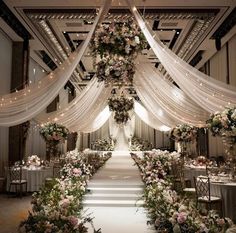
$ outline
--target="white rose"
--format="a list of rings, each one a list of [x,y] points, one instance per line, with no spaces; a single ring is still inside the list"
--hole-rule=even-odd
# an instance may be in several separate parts
[[[135,36],[135,42],[138,44],[140,44],[140,40],[138,36]]]

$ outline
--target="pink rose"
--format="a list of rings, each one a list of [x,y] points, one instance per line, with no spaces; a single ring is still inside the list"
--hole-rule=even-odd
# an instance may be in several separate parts
[[[80,176],[82,174],[81,169],[75,168],[74,167],[73,172],[75,176]]]
[[[79,219],[77,217],[73,216],[69,216],[68,219],[71,224],[75,227],[79,224]]]
[[[180,212],[177,217],[177,220],[179,224],[181,224],[185,222],[187,218],[187,214],[184,212]]]

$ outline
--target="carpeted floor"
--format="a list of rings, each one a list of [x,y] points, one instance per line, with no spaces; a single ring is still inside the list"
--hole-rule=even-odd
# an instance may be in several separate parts
[[[31,195],[24,196],[21,198],[12,196],[8,196],[4,194],[0,194],[0,233],[17,233],[17,230],[20,222],[26,218],[28,214],[28,211],[31,210],[31,203],[30,205],[31,199]]]

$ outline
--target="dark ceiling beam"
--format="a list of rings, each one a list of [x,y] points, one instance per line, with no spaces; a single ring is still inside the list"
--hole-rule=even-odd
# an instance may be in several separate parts
[[[216,49],[219,50],[221,49],[221,40],[236,24],[236,8],[233,9],[233,10],[227,17],[215,32],[212,36],[211,39],[215,39],[215,41]]]
[[[32,38],[32,37],[25,27],[23,25],[11,11],[3,1],[0,1],[0,17],[15,31],[17,35],[18,35],[24,40],[28,40]]]

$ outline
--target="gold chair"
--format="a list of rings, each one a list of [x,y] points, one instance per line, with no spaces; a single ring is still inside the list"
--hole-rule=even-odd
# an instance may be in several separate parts
[[[194,181],[196,192],[196,203],[197,209],[200,202],[206,205],[207,211],[211,210],[213,204],[220,204],[220,211],[222,215],[222,201],[221,197],[213,196],[211,194],[210,182],[210,178],[206,176],[200,176],[196,177],[198,178],[194,177]]]
[[[180,160],[178,161],[173,161],[171,167],[173,178],[174,189],[178,191],[183,192],[185,188],[186,193],[187,192],[187,188],[191,187],[191,180],[187,178],[185,178],[184,173],[184,162]]]
[[[10,179],[8,191],[10,194],[12,186],[15,186],[15,190],[16,194],[19,192],[21,198],[22,196],[23,186],[25,186],[25,190],[27,193],[27,180],[23,179],[22,176],[22,166],[11,166],[13,167],[9,167],[9,177]],[[19,190],[18,188],[19,186]]]

